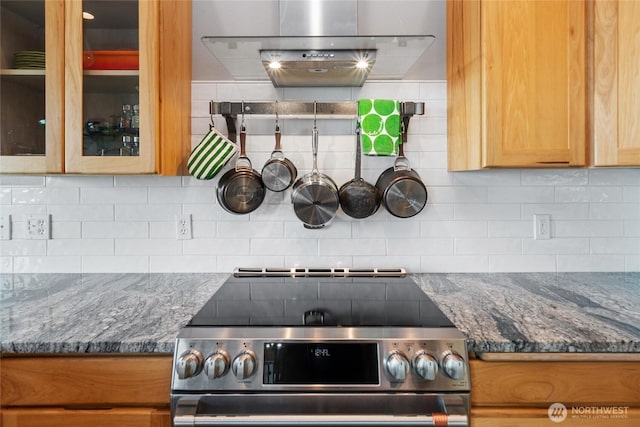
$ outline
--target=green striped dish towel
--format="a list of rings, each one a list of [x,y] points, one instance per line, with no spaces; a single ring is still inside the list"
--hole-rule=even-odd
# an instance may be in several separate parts
[[[237,145],[231,141],[214,128],[212,128],[192,151],[189,158],[187,167],[189,174],[198,179],[207,180],[212,179],[222,169],[238,150]]]
[[[380,99],[360,99],[358,102],[358,117],[361,129],[362,150],[365,155],[374,156],[394,156],[398,155],[401,140],[400,123],[400,102],[396,100]]]

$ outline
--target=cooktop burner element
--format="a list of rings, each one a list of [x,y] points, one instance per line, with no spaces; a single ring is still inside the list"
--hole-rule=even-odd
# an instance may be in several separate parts
[[[403,269],[293,268],[238,268],[234,273],[180,332],[176,342],[171,388],[172,425],[282,427],[306,423],[328,427],[359,426],[399,427],[454,425],[469,426],[469,376],[465,338]]]

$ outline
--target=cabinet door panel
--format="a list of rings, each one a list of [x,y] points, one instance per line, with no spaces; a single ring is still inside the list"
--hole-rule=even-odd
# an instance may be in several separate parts
[[[640,165],[640,98],[639,94],[640,90],[640,1],[605,1],[597,0],[595,4],[594,69],[595,78],[594,91],[594,165],[599,166],[613,166]]]
[[[585,164],[586,124],[585,84],[586,80],[585,55],[585,11],[583,2],[565,1],[489,1],[481,3],[481,39],[483,43],[483,54],[482,58],[484,111],[483,124],[484,167],[567,165],[576,166]]]
[[[155,171],[155,114],[157,86],[157,2],[128,0],[115,4],[99,0],[70,1],[66,9],[66,56],[65,89],[66,171],[74,173],[151,173]],[[82,13],[86,10],[96,10],[95,20],[83,20]],[[139,66],[131,66],[130,57],[138,55]],[[108,15],[115,9],[116,17]],[[128,106],[128,111],[124,112],[123,105]]]
[[[21,2],[1,0],[0,7],[1,54],[0,59],[0,169],[3,173],[53,173],[62,171],[63,111],[64,53],[64,0]],[[41,52],[46,54],[42,60]]]
[[[61,426],[70,427],[150,427],[153,409],[149,408],[124,408],[97,410],[98,409],[72,410],[53,408],[39,408],[37,409],[4,409],[2,416],[2,425],[6,427],[57,427]]]

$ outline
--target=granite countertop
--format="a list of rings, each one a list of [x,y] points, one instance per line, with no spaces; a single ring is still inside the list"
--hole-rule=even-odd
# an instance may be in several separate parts
[[[0,351],[4,353],[172,353],[177,333],[227,278],[228,274],[68,274],[0,275]],[[475,352],[627,352],[640,353],[640,273],[579,273],[553,274],[516,273],[512,274],[420,274],[411,276],[468,338],[469,350]]]

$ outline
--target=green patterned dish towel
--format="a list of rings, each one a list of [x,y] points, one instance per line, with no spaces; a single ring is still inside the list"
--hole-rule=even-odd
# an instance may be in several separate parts
[[[401,142],[400,121],[400,102],[396,100],[376,99],[360,99],[358,102],[358,111],[359,123],[362,130],[361,137],[363,154],[371,156],[398,156],[399,146]]]
[[[222,169],[238,150],[237,145],[231,141],[212,126],[210,130],[201,141],[192,151],[187,164],[188,173],[198,179],[207,180],[211,179]]]

